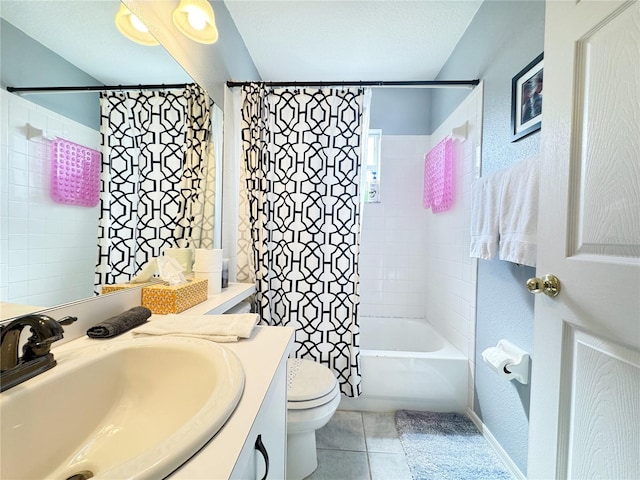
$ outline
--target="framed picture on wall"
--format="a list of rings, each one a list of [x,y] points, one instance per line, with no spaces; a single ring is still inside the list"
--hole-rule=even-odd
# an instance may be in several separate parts
[[[542,116],[543,69],[543,52],[532,61],[513,77],[512,82],[511,132],[512,134],[512,142],[517,141],[541,128]]]

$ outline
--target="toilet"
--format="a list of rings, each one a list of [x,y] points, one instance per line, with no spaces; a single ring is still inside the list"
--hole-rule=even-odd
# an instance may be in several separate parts
[[[287,480],[300,480],[309,475],[317,468],[316,440],[315,431],[328,423],[338,407],[341,398],[339,384],[333,372],[325,366],[311,360],[289,358],[287,362],[287,461],[286,474]]]

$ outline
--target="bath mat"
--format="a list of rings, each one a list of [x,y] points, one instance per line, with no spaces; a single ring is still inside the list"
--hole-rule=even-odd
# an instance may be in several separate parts
[[[395,419],[400,439],[414,480],[512,480],[513,478],[472,422],[463,415],[455,413],[439,413],[401,410],[396,412]]]

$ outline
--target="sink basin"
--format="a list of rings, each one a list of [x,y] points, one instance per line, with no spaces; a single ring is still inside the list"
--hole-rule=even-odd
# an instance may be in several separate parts
[[[240,399],[244,386],[244,371],[238,358],[223,346],[202,339],[168,336],[117,340],[91,344],[54,353],[58,366],[5,392],[0,395],[0,478],[9,480],[28,479],[67,479],[77,474],[86,475],[73,478],[158,479],[167,476],[201,448],[223,425],[230,416]]]

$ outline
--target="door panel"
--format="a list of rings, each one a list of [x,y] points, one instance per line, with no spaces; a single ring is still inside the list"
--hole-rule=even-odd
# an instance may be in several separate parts
[[[595,256],[617,256],[638,258],[640,241],[640,191],[637,187],[640,177],[640,120],[637,116],[637,105],[631,104],[638,92],[630,90],[637,86],[640,69],[637,61],[640,42],[640,15],[637,8],[624,8],[605,19],[576,42],[576,88],[574,145],[572,163],[577,171],[572,177],[579,181],[571,187],[571,200],[578,210],[573,227],[576,235],[571,243],[574,254],[591,254]],[[606,161],[615,157],[615,162]]]
[[[640,407],[640,81],[640,4],[636,1],[604,1],[584,0],[577,2],[548,0],[546,6],[544,91],[541,160],[538,263],[537,277],[551,273],[560,278],[561,290],[557,298],[540,295],[536,298],[528,473],[529,479],[576,478],[640,478],[640,423],[637,412]]]
[[[637,457],[640,450],[640,431],[633,420],[640,408],[640,356],[638,352],[575,329],[570,329],[567,336],[566,352],[572,352],[570,361],[573,377],[565,380],[571,383],[569,411],[574,415],[565,417],[566,425],[561,430],[567,434],[568,455],[566,459],[568,478],[584,479],[589,478],[630,479],[640,478]]]

